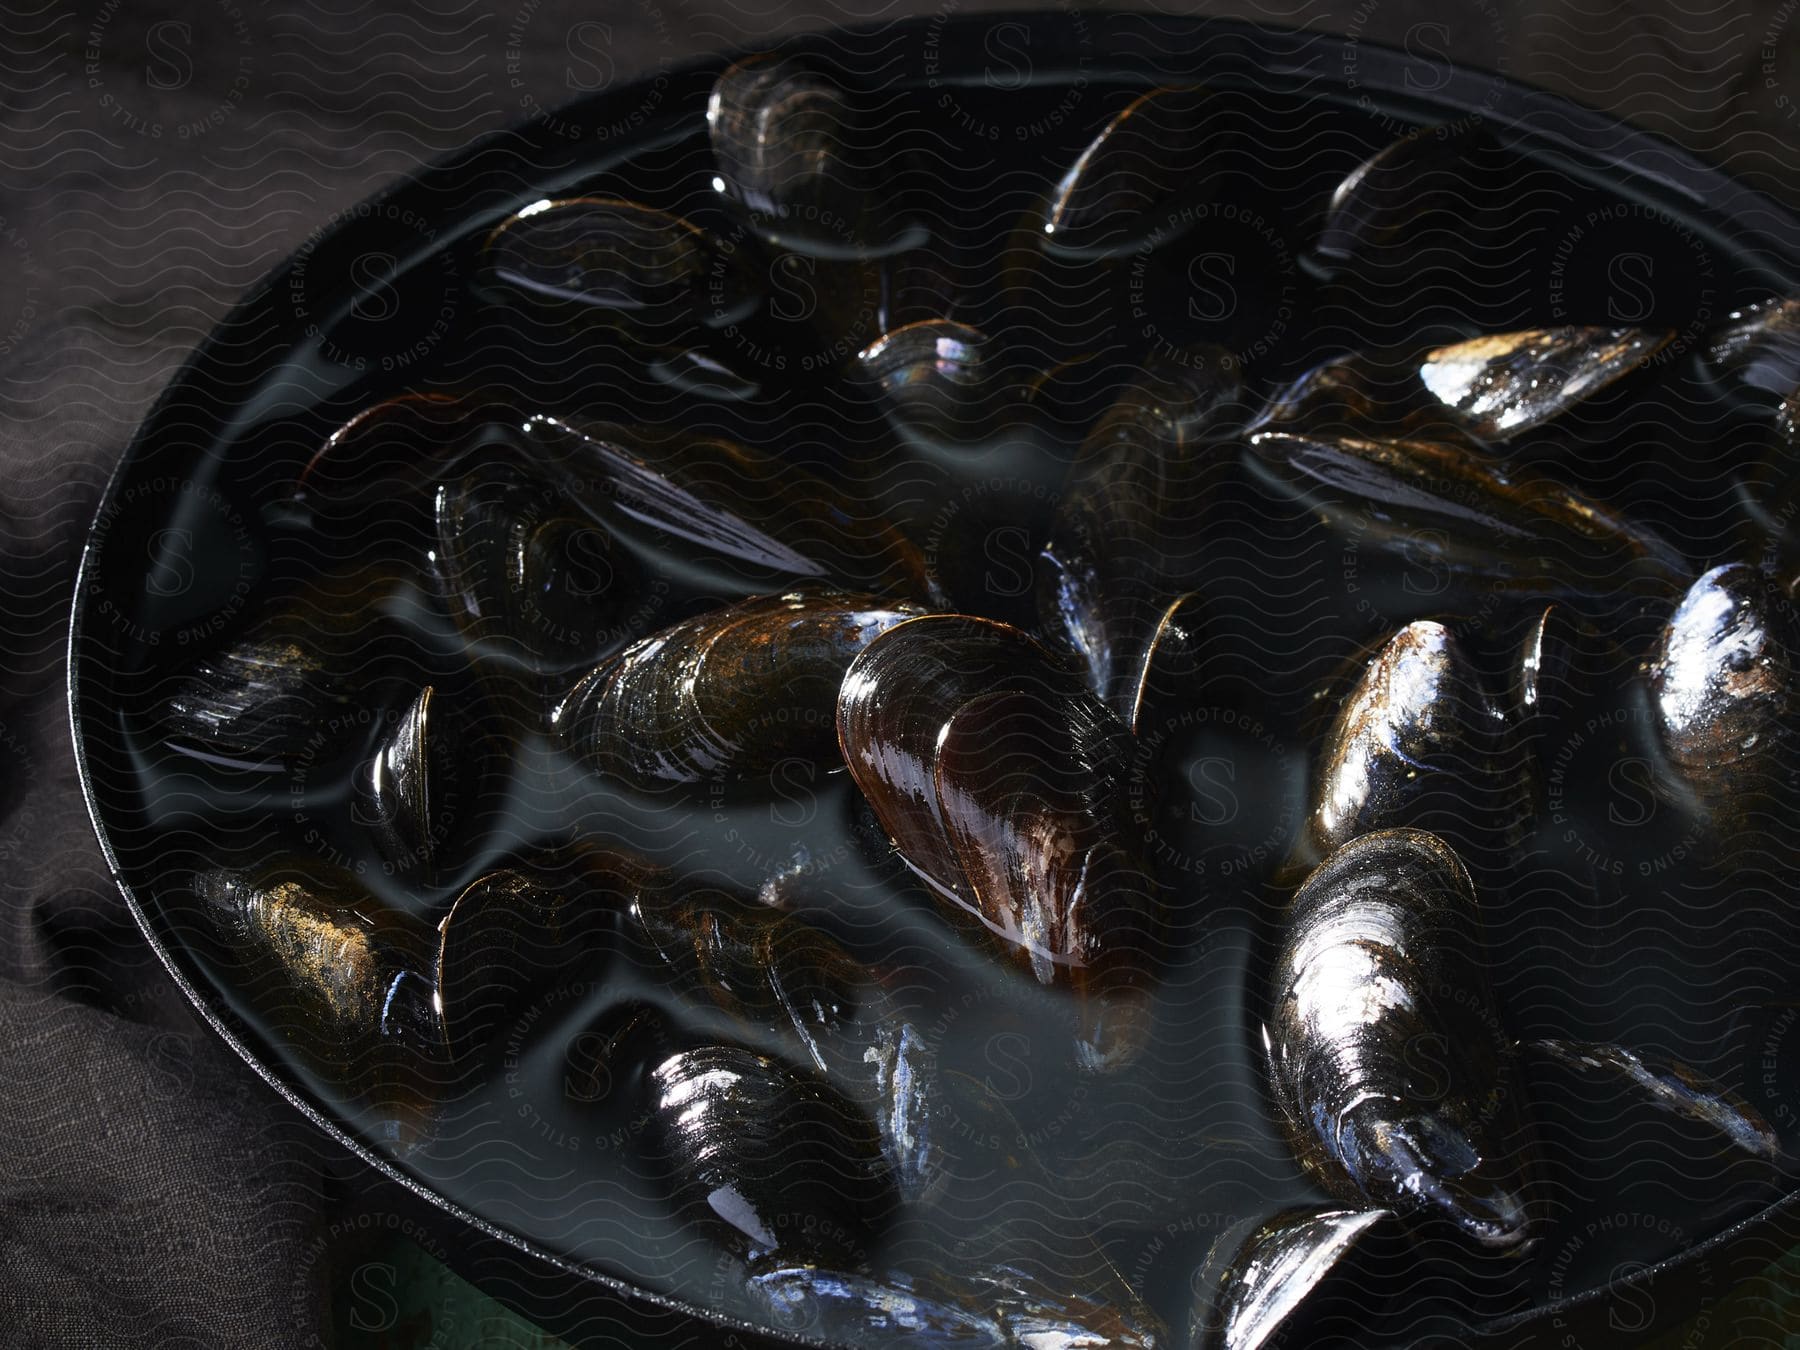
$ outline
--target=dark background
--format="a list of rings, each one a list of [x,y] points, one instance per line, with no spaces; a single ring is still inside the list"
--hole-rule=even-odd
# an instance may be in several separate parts
[[[400,1233],[401,1209],[199,1026],[138,937],[94,842],[78,792],[62,694],[67,617],[80,542],[106,478],[157,392],[235,298],[337,212],[443,151],[584,94],[710,50],[761,45],[783,32],[941,11],[941,3],[842,7],[813,0],[467,3],[451,0],[373,8],[357,0],[252,5],[245,0],[147,4],[126,0],[10,0],[0,12],[0,789],[0,1343],[30,1345],[252,1346],[329,1343],[336,1329],[358,1345],[534,1344],[534,1335],[463,1295],[428,1259],[437,1239]],[[1800,204],[1800,0],[1744,5],[1473,0],[1277,1],[1260,5],[1150,5],[1170,12],[1227,14],[1342,33],[1501,70],[1658,131],[1770,194]],[[668,1326],[670,1343],[715,1344],[712,1332]],[[1780,1339],[1766,1308],[1744,1337]]]

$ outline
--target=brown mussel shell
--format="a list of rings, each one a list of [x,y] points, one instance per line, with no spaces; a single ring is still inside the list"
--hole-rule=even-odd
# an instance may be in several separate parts
[[[1340,529],[1355,529],[1366,543],[1400,553],[1428,556],[1455,572],[1471,574],[1505,590],[1575,594],[1664,593],[1687,582],[1692,572],[1680,552],[1645,528],[1554,479],[1490,462],[1467,447],[1444,443],[1258,432],[1250,436],[1250,468],[1274,490],[1313,507]]]
[[[897,1198],[873,1122],[825,1081],[752,1051],[729,1045],[701,1045],[675,1052],[650,1069],[647,1136],[652,1154],[666,1167],[675,1203],[738,1254],[748,1257],[775,1254],[853,1267],[863,1261]]]
[[[434,993],[429,926],[378,901],[350,874],[311,859],[284,858],[252,870],[220,868],[198,874],[192,889],[223,948],[253,976],[258,1006],[272,1027],[321,1071],[376,1113],[383,1135],[394,1147],[410,1147],[424,1132],[445,1085],[446,1043]]]
[[[1387,1208],[1413,1229],[1443,1229],[1477,1250],[1503,1255],[1523,1252],[1533,1244],[1537,1222],[1530,1139],[1520,1114],[1512,1052],[1487,982],[1474,886],[1456,854],[1436,836],[1410,828],[1362,835],[1339,848],[1317,868],[1293,898],[1271,980],[1271,1011],[1264,1029],[1273,1092],[1302,1166],[1335,1197],[1353,1205]]]
[[[829,712],[848,664],[875,636],[921,612],[860,595],[818,591],[760,598],[706,613],[640,641],[585,676],[554,711],[551,726],[561,741],[591,767],[646,790],[763,774],[785,759],[797,757],[824,764],[836,759],[836,732]]]
[[[1112,1068],[1135,1052],[1145,1031],[1147,984],[1162,930],[1161,901],[1135,846],[1122,789],[1131,754],[1125,726],[1031,638],[1006,625],[967,616],[942,614],[901,623],[868,645],[848,669],[838,701],[838,739],[853,778],[909,866],[928,883],[947,914],[988,937],[1042,985],[1072,988],[1080,1000],[1082,1062],[1089,1067]]]

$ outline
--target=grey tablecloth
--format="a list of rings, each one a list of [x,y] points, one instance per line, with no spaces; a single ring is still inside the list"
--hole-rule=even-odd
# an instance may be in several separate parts
[[[318,1343],[333,1282],[348,1278],[329,1258],[335,1221],[383,1221],[352,1165],[204,1032],[138,938],[92,838],[79,795],[64,709],[64,642],[77,553],[103,483],[153,396],[234,298],[328,217],[441,151],[585,92],[707,49],[760,43],[780,32],[943,9],[936,0],[849,6],[821,0],[415,0],[387,7],[346,0],[11,0],[0,12],[0,915],[0,1335],[4,1344],[235,1347]],[[1800,200],[1800,4],[1584,0],[1268,0],[1262,5],[1196,7],[1396,44],[1500,69],[1662,131],[1774,195]]]

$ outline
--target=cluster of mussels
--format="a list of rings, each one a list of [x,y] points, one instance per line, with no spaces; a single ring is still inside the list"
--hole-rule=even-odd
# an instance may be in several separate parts
[[[945,314],[954,294],[850,152],[869,135],[852,96],[813,65],[765,56],[727,70],[708,108],[717,187],[755,233],[741,248],[653,207],[602,196],[540,202],[503,222],[484,243],[485,278],[518,309],[564,331],[594,331],[684,397],[730,403],[759,395],[712,339],[755,319],[755,249],[851,277],[840,293],[878,292],[883,334],[838,363],[884,413],[874,469],[848,487],[769,452],[678,429],[547,415],[491,388],[406,393],[371,406],[332,435],[293,486],[298,510],[380,560],[312,577],[187,673],[159,711],[164,742],[216,769],[279,776],[316,759],[322,726],[369,726],[359,709],[399,707],[360,755],[348,811],[394,877],[451,899],[429,915],[383,902],[356,873],[306,853],[199,871],[191,885],[232,958],[266,975],[280,1030],[378,1114],[396,1151],[414,1145],[524,1004],[611,952],[687,1003],[692,1017],[626,1000],[585,1036],[577,1076],[638,1120],[671,1202],[740,1262],[736,1286],[760,1320],[835,1340],[1005,1346],[1181,1344],[1095,1247],[1023,1141],[1006,1152],[1020,1211],[953,1185],[959,1140],[1025,1137],[994,1092],[926,1057],[905,981],[768,897],[588,838],[519,840],[490,865],[506,806],[481,787],[534,736],[566,765],[566,782],[666,794],[724,782],[749,793],[793,759],[849,775],[873,837],[967,939],[1067,1008],[1072,1060],[1101,1090],[1146,1050],[1179,898],[1158,882],[1125,799],[1145,706],[1175,691],[1209,633],[1196,504],[1237,471],[1386,553],[1475,580],[1508,617],[1476,626],[1452,616],[1407,622],[1328,689],[1306,813],[1270,881],[1269,943],[1252,991],[1271,1106],[1298,1162],[1333,1203],[1252,1218],[1217,1240],[1184,1335],[1196,1346],[1256,1347],[1293,1333],[1367,1252],[1446,1247],[1475,1271],[1523,1266],[1543,1225],[1533,1075],[1597,1081],[1775,1173],[1785,1156],[1770,1126],[1723,1088],[1622,1046],[1509,1039],[1483,957],[1482,891],[1503,884],[1512,833],[1530,815],[1545,724],[1617,694],[1618,671],[1643,700],[1660,778],[1726,852],[1767,837],[1770,803],[1793,798],[1800,652],[1782,538],[1800,405],[1800,302],[1775,300],[1733,315],[1706,358],[1721,374],[1784,394],[1769,462],[1750,476],[1766,548],[1703,573],[1648,528],[1552,477],[1509,463],[1506,444],[1632,374],[1672,337],[1639,328],[1560,327],[1341,356],[1254,400],[1228,355],[1199,346],[1142,363],[1089,411],[1037,561],[1035,631],[963,609],[901,513],[883,514],[880,466],[905,453],[930,491],[931,465],[1035,419],[1074,419],[1097,382],[1083,364],[1023,377],[994,338]],[[1159,88],[1111,119],[1006,246],[1014,263],[1107,276],[1191,184],[1206,147],[1203,93]],[[1434,144],[1413,137],[1358,168],[1330,204],[1321,256],[1353,255]],[[371,565],[411,570],[414,626],[451,623],[467,668],[420,686],[392,654],[394,591],[368,584]],[[930,1250],[934,1213],[988,1207],[994,1232],[956,1261],[906,1261],[903,1228]],[[631,604],[653,568],[718,601],[649,632],[635,629]],[[1653,614],[1661,633],[1621,659],[1592,596]],[[396,542],[413,513],[428,547]]]

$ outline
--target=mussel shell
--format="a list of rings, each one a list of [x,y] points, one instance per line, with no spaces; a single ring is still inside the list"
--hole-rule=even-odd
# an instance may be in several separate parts
[[[1286,934],[1271,976],[1271,1014],[1264,1028],[1273,1091],[1299,1161],[1332,1195],[1352,1204],[1385,1207],[1416,1230],[1442,1229],[1475,1249],[1503,1255],[1528,1249],[1538,1226],[1530,1138],[1520,1115],[1512,1052],[1487,981],[1473,884],[1453,850],[1423,830],[1393,829],[1360,836],[1338,849],[1317,868],[1292,900]]]
[[[695,329],[723,328],[744,320],[761,303],[760,291],[736,254],[707,232],[680,217],[636,202],[608,196],[538,201],[505,220],[487,238],[483,256],[495,278],[533,301],[571,307],[626,325],[648,343],[671,343]]]
[[[609,923],[624,901],[608,904],[592,872],[535,868],[529,871],[508,867],[479,876],[461,891],[438,926],[434,966],[435,983],[447,1040],[458,1057],[479,1054],[532,997],[566,982],[605,953]]]
[[[1521,823],[1500,818],[1524,810],[1523,795],[1505,781],[1507,719],[1452,630],[1436,620],[1419,620],[1401,627],[1371,658],[1322,740],[1311,805],[1296,855],[1302,874],[1356,836],[1401,825],[1429,828],[1463,841],[1493,842],[1503,829]]]
[[[1270,488],[1316,508],[1339,529],[1355,529],[1363,541],[1396,553],[1423,553],[1455,572],[1468,573],[1506,590],[1573,594],[1664,593],[1687,582],[1692,571],[1679,551],[1643,527],[1556,480],[1488,462],[1466,447],[1442,443],[1260,432],[1250,436],[1250,468]]]
[[[980,444],[991,435],[1005,408],[1004,379],[992,340],[973,326],[948,319],[918,320],[887,332],[856,355],[858,370],[877,388],[890,418],[905,435],[918,438],[928,447],[966,447]]]
[[[470,689],[427,684],[406,704],[379,738],[373,754],[356,775],[352,817],[372,839],[383,866],[392,874],[432,883],[474,853],[497,821],[506,779],[506,743],[484,701]]]
[[[897,1200],[873,1122],[826,1082],[751,1051],[728,1045],[700,1045],[670,1055],[650,1070],[647,1140],[651,1153],[667,1167],[675,1203],[740,1255],[774,1254],[852,1267],[867,1259],[872,1241]]]
[[[369,708],[379,705],[388,689],[407,671],[407,654],[382,606],[399,579],[355,572],[326,577],[300,592],[277,601],[251,624],[173,679],[173,689],[160,709],[159,732],[169,747],[196,759],[236,771],[276,774],[304,764],[317,768],[367,740]]]
[[[746,211],[769,241],[804,252],[823,247],[828,255],[863,245],[878,250],[889,244],[893,221],[879,222],[867,207],[865,188],[881,159],[857,96],[818,64],[793,55],[761,54],[740,60],[720,75],[708,99],[707,122],[716,171],[715,188]]]
[[[310,859],[283,858],[254,870],[219,868],[198,874],[193,891],[223,948],[255,978],[249,988],[272,1029],[347,1092],[374,1110],[387,1141],[402,1148],[417,1141],[445,1087],[446,1043],[434,996],[430,929],[421,921],[381,904],[350,874]]]
[[[1311,1345],[1318,1339],[1318,1332],[1336,1318],[1366,1325],[1373,1322],[1393,1295],[1391,1266],[1401,1257],[1403,1246],[1394,1217],[1384,1209],[1304,1209],[1244,1220],[1219,1236],[1208,1253],[1196,1281],[1196,1301],[1188,1324],[1188,1350],[1257,1350],[1278,1345]]]
[[[451,615],[471,642],[536,671],[562,671],[597,660],[622,638],[619,616],[639,582],[636,562],[616,548],[607,529],[573,508],[554,484],[505,459],[492,458],[467,466],[460,476],[439,484],[435,493],[436,547],[432,555],[433,569]]]
[[[1062,634],[1087,667],[1090,687],[1129,723],[1135,720],[1147,656],[1169,603],[1196,583],[1202,570],[1204,531],[1195,527],[1233,458],[1220,443],[1240,407],[1241,385],[1234,360],[1220,349],[1204,348],[1152,362],[1123,392],[1085,441],[1070,471],[1048,544],[1040,557],[1040,604],[1046,624]]]
[[[1796,785],[1795,733],[1800,704],[1796,664],[1800,657],[1800,633],[1792,603],[1766,574],[1747,564],[1731,563],[1712,568],[1694,582],[1672,613],[1647,667],[1660,742],[1674,771],[1723,828],[1768,831],[1779,822],[1764,814],[1773,804],[1786,813]]]
[[[1674,337],[1668,330],[1563,326],[1483,335],[1430,348],[1383,352],[1357,352],[1335,357],[1306,372],[1272,396],[1258,423],[1260,427],[1447,440],[1463,438],[1492,443],[1504,442],[1553,419],[1640,367]]]
[[[754,1305],[773,1327],[785,1333],[824,1337],[834,1344],[883,1344],[922,1350],[954,1347],[972,1350],[1003,1350],[1015,1344],[996,1319],[981,1309],[962,1305],[951,1290],[939,1289],[931,1279],[915,1281],[901,1271],[875,1276],[799,1262],[773,1259],[753,1264],[745,1285]]]
[[[1162,87],[1139,95],[1103,127],[1054,186],[1035,224],[1044,250],[1072,259],[1101,259],[1132,251],[1161,219],[1156,209],[1207,186],[1218,151],[1218,126],[1212,112],[1213,96],[1201,87]]]
[[[1419,242],[1430,231],[1468,220],[1479,208],[1506,160],[1477,121],[1450,128],[1419,127],[1359,163],[1338,185],[1329,200],[1314,249],[1315,261],[1328,269],[1351,263],[1364,270],[1389,271],[1416,264]]]
[[[1800,298],[1772,298],[1730,313],[1725,324],[1713,334],[1705,353],[1711,366],[1748,386],[1782,397],[1800,385]]]
[[[943,615],[910,620],[875,639],[848,668],[838,702],[838,737],[852,776],[909,866],[930,884],[946,913],[974,932],[985,934],[1041,984],[1072,988],[1079,996],[1082,1060],[1088,1067],[1113,1068],[1136,1051],[1146,1030],[1144,1002],[1162,931],[1161,900],[1136,849],[1123,789],[1131,754],[1125,725],[1027,635],[1009,626],[967,616]]]
[[[925,599],[931,592],[921,552],[889,521],[782,458],[722,440],[658,428],[602,426],[587,428],[539,415],[526,421],[522,441],[527,452],[556,467],[570,484],[577,505],[612,532],[614,539],[714,593],[750,595],[796,584],[837,582],[907,599]]]
[[[765,774],[783,760],[797,757],[825,765],[835,759],[837,747],[831,709],[849,662],[877,635],[921,612],[868,596],[818,591],[760,598],[698,616],[639,642],[585,676],[555,710],[551,723],[557,736],[591,767],[647,789]]]

